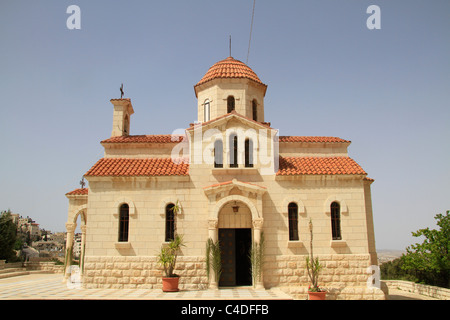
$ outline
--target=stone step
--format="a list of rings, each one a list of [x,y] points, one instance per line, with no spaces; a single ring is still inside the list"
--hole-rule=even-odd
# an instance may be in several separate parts
[[[27,275],[31,273],[28,271],[24,270],[22,271],[14,271],[5,273],[1,273],[0,275],[0,279],[12,277],[24,275]]]
[[[41,274],[53,274],[53,272],[52,271],[40,270],[28,270],[25,268],[7,268],[9,269],[4,269],[0,270],[0,279],[23,275],[36,274],[36,273]]]
[[[2,269],[0,270],[0,274],[5,274],[9,273],[25,271],[27,269],[22,267],[20,268],[8,268]]]

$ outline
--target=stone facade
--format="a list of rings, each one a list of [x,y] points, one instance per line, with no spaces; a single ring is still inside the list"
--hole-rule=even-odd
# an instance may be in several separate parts
[[[179,255],[176,273],[180,275],[180,289],[206,289],[212,282],[206,277],[205,250],[207,239],[219,240],[219,230],[249,230],[250,236],[241,248],[248,251],[252,243],[259,243],[263,235],[265,239],[263,277],[258,283],[245,283],[267,288],[278,287],[298,298],[304,298],[309,284],[304,259],[310,254],[308,222],[314,222],[314,253],[324,266],[319,282],[329,293],[329,299],[384,299],[382,290],[367,287],[368,267],[377,264],[370,187],[372,181],[356,162],[349,158],[347,149],[351,141],[330,137],[281,137],[264,119],[264,98],[267,88],[247,66],[248,70],[241,74],[219,72],[215,65],[194,88],[199,101],[197,110],[200,123],[192,125],[180,136],[129,136],[130,118],[133,111],[130,99],[113,99],[114,113],[112,137],[101,142],[105,150],[104,159],[97,162],[85,175],[90,187],[68,192],[69,206],[67,248],[69,254],[77,219],[81,215],[82,229],[83,285],[90,288],[161,288],[162,267],[158,265],[156,257],[161,247],[166,245],[168,220],[167,209],[169,204],[180,204],[181,210],[175,215],[173,227],[176,233],[183,234],[186,245]],[[126,242],[119,238],[123,204],[127,209]],[[236,251],[230,255],[236,266],[224,272],[237,276],[239,263]],[[204,121],[204,103],[207,99],[211,120]],[[233,68],[237,60],[229,58],[221,62]],[[229,96],[233,96],[234,109],[229,113]],[[332,212],[331,204],[338,204],[340,212]],[[295,204],[296,213],[288,213],[290,204]],[[332,237],[332,228],[338,228],[339,236]],[[222,250],[234,249],[223,244]],[[295,228],[296,237],[290,235]]]
[[[154,289],[162,287],[162,278],[163,272],[155,256],[131,256],[98,256],[94,257],[86,257],[85,264],[85,271],[83,277],[83,283],[86,288],[133,288]],[[193,290],[206,289],[208,286],[208,280],[206,274],[205,259],[202,257],[195,257],[179,256],[175,273],[180,276],[180,289],[185,290]]]

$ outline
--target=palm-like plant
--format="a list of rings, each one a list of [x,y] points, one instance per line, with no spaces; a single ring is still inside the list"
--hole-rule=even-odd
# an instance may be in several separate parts
[[[313,225],[311,219],[310,220],[309,224],[310,236],[310,257],[306,257],[306,265],[309,278],[310,278],[311,284],[308,290],[309,291],[314,292],[318,292],[323,291],[319,288],[318,284],[318,280],[319,274],[322,268],[322,266],[320,263],[318,257],[314,258],[313,253]]]
[[[257,283],[261,281],[262,273],[264,262],[264,235],[265,234],[261,233],[261,237],[259,243],[253,242],[252,246],[250,250],[249,257],[251,262],[252,268],[252,272],[253,286],[256,286]]]
[[[210,274],[210,270],[211,268],[214,273],[214,279],[217,284],[219,282],[222,271],[221,258],[221,253],[219,240],[218,239],[215,243],[210,237],[207,242],[206,249],[206,264],[207,276],[209,280]]]
[[[166,277],[177,277],[174,271],[179,250],[184,246],[185,246],[184,241],[182,235],[176,235],[174,239],[169,242],[167,246],[163,246],[158,256],[158,261],[163,267]]]

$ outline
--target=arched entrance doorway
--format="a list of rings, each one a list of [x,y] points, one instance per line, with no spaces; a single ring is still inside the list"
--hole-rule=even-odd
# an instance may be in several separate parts
[[[237,254],[241,253],[246,256],[253,244],[260,246],[263,223],[264,225],[262,199],[263,195],[267,190],[266,188],[255,184],[238,181],[234,178],[233,180],[212,185],[204,188],[205,195],[208,197],[209,203],[208,234],[209,238],[214,242],[218,241],[222,230],[235,230],[228,233],[228,237],[232,240],[228,242],[230,248],[236,248],[236,242],[238,245],[239,251],[228,250],[228,255],[231,255],[231,265],[242,267],[243,273],[243,278],[247,278],[247,271],[251,270],[251,265],[248,267],[243,267],[239,260]],[[258,289],[264,288],[263,283],[263,273],[259,272],[259,277],[253,277],[254,281],[253,285]],[[217,288],[218,285],[224,285],[224,280],[218,284],[210,272],[210,288]],[[235,276],[240,274],[236,267],[224,271],[224,277],[228,272]],[[224,244],[223,255],[227,254],[225,243],[226,238],[221,240]],[[243,280],[243,284],[252,284],[252,280],[248,281]],[[227,236],[224,232],[223,237]],[[231,281],[229,286],[233,285]],[[228,262],[224,260],[223,263]]]
[[[219,286],[247,286],[252,285],[251,263],[249,255],[252,243],[252,218],[250,210],[243,202],[237,201],[230,201],[221,208],[218,219],[218,236],[221,250],[222,270],[221,276],[219,282]]]

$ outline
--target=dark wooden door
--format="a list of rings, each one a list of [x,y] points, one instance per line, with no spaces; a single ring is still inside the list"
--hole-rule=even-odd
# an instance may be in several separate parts
[[[235,251],[235,229],[219,229],[219,240],[221,251],[222,271],[219,283],[220,286],[236,286],[236,275],[235,270],[236,266]]]
[[[219,283],[220,286],[227,286],[248,285],[252,285],[251,272],[251,266],[249,256],[249,252],[251,244],[251,229],[219,229],[219,237],[221,252],[222,268],[222,272]]]

